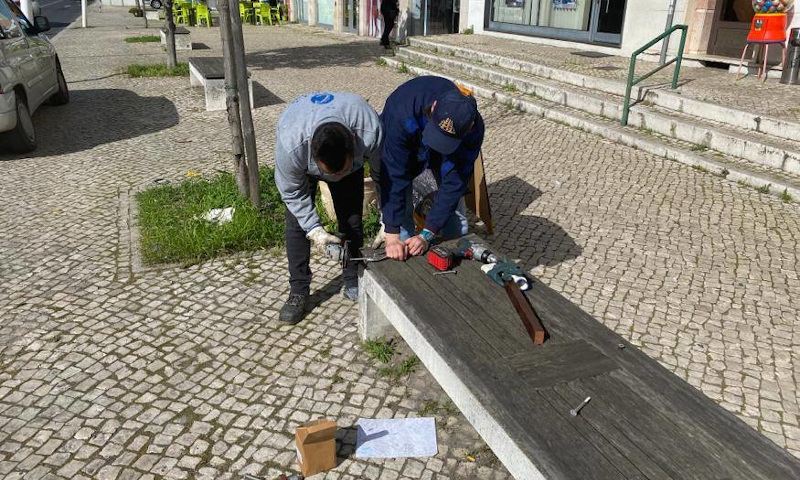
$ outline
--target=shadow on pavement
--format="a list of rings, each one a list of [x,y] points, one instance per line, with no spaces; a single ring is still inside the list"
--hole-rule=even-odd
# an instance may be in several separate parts
[[[256,108],[286,103],[282,99],[270,91],[261,84],[259,82],[253,81],[252,85],[253,91],[253,98],[254,108]]]
[[[496,230],[496,238],[492,241],[502,252],[521,259],[522,266],[528,271],[537,266],[553,266],[565,261],[579,257],[583,250],[566,231],[558,225],[545,218],[522,213],[528,206],[541,196],[542,191],[516,176],[511,176],[489,185],[491,204]]]
[[[331,44],[326,45],[297,47],[248,53],[247,58],[248,67],[266,70],[273,70],[283,68],[308,69],[342,66],[355,66],[374,61],[380,53],[377,43],[359,41],[354,42]]]
[[[88,150],[95,147],[154,133],[179,124],[179,116],[175,105],[169,100],[163,97],[142,97],[131,91],[120,89],[96,89],[70,91],[70,103],[63,106],[53,106],[45,105],[39,108],[34,116],[33,121],[37,136],[38,148],[33,152],[24,155],[0,154],[0,160],[61,155]]]

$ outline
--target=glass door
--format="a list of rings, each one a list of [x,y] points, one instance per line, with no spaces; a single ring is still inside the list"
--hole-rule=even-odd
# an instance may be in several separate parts
[[[333,0],[318,0],[317,7],[317,22],[319,26],[328,27],[333,27],[334,23],[334,4]]]
[[[296,18],[299,23],[308,23],[307,14],[307,8],[305,0],[294,0],[292,3],[292,7],[296,13]]]
[[[359,0],[343,0],[343,11],[342,26],[344,31],[351,32],[357,32],[358,28],[358,6]]]
[[[619,45],[621,42],[621,36],[625,10],[626,0],[590,0],[593,2],[592,9],[590,34],[593,42],[604,43]]]

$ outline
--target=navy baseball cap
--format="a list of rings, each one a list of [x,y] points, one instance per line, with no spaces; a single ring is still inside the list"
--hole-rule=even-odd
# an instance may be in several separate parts
[[[457,149],[472,126],[477,116],[477,104],[474,96],[462,94],[458,89],[446,93],[437,99],[435,107],[429,120],[423,132],[423,141],[432,149],[445,155],[451,154]]]

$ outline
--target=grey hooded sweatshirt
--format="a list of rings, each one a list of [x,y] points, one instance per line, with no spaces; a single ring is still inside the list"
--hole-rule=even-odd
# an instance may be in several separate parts
[[[323,173],[311,156],[310,144],[316,128],[323,123],[337,122],[347,126],[354,135],[354,157],[351,172],[361,169],[364,163],[379,155],[383,136],[381,124],[378,114],[363,98],[356,94],[345,92],[326,92],[304,95],[294,100],[283,112],[278,120],[275,156],[275,177],[276,185],[287,208],[297,219],[301,227],[307,232],[321,224],[310,194],[309,176],[329,182],[343,178]]]

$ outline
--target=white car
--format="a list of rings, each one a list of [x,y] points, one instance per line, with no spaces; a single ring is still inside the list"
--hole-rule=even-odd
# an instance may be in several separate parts
[[[39,4],[38,0],[31,0],[32,8],[33,12],[32,12],[34,17],[42,15],[41,14],[41,8]],[[21,4],[20,0],[13,0],[13,2],[21,11]]]
[[[10,150],[16,153],[30,152],[36,148],[36,136],[31,116],[48,99],[52,104],[66,104],[69,100],[69,91],[54,47],[47,37],[39,34],[50,29],[47,17],[37,16],[32,24],[10,0],[0,0],[0,148]]]

